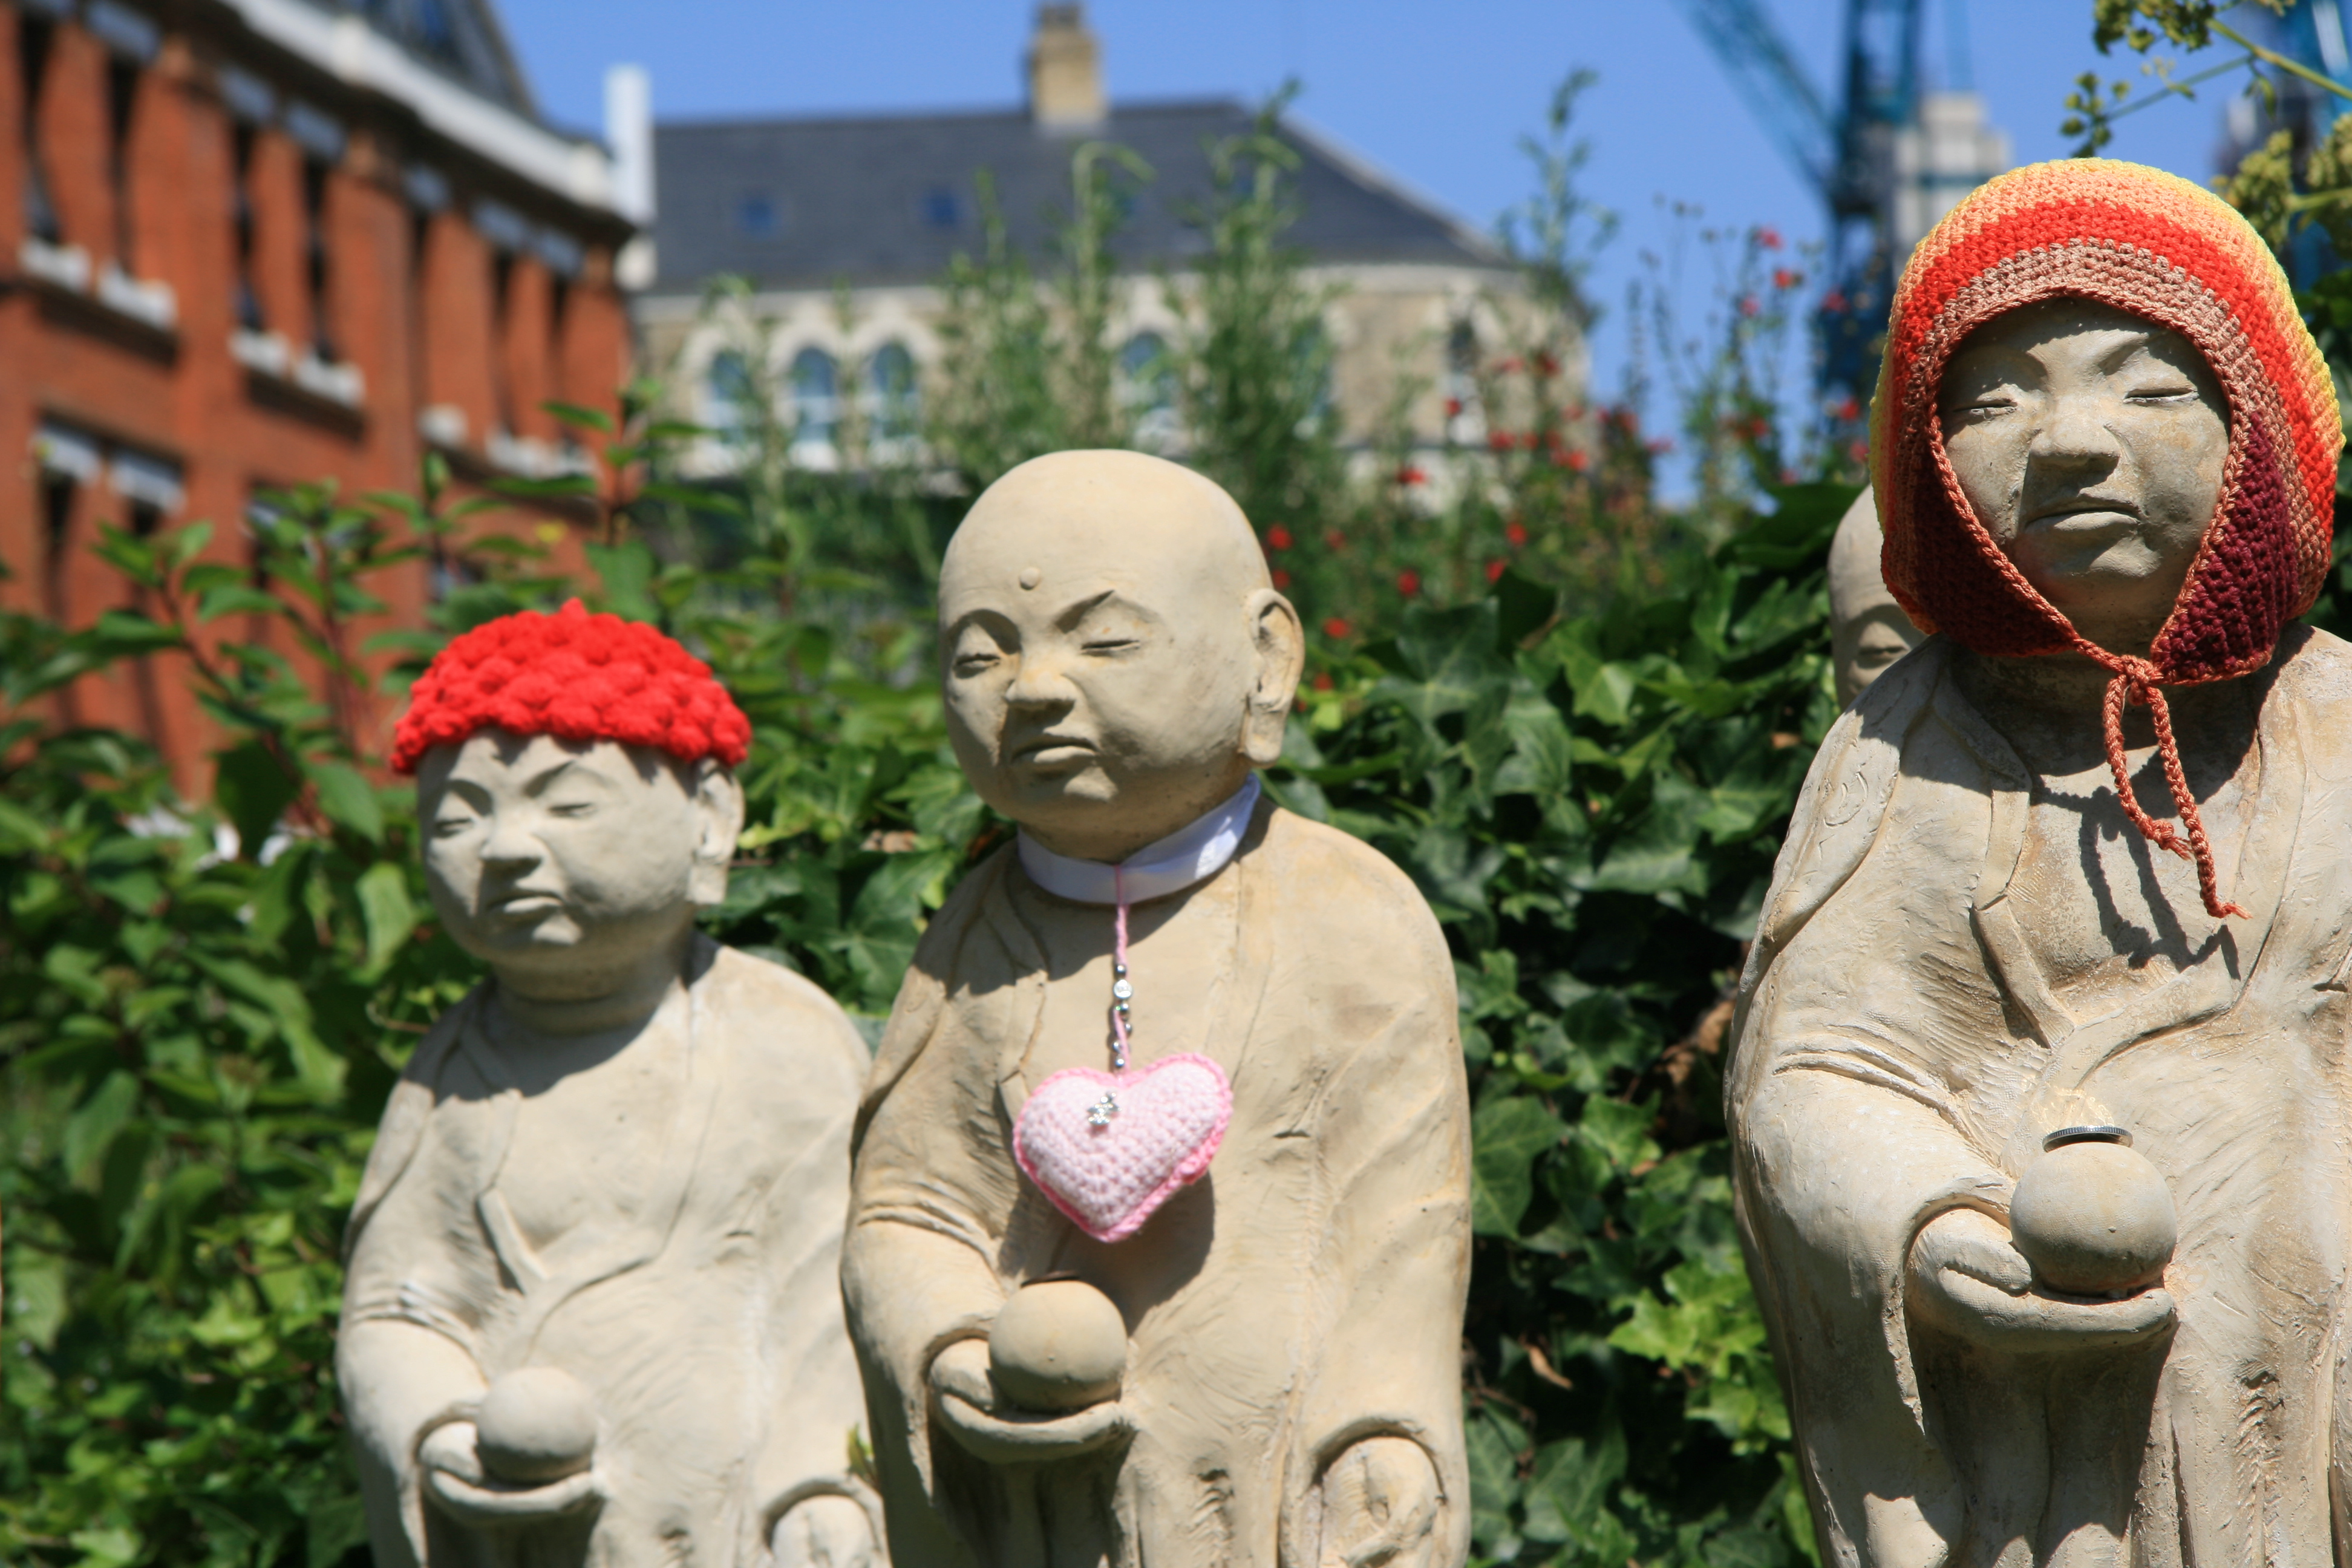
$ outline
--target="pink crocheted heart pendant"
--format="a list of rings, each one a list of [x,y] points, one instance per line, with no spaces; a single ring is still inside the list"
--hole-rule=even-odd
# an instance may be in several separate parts
[[[1049,1075],[1033,1092],[1015,1123],[1013,1147],[1021,1168],[1057,1208],[1087,1234],[1104,1242],[1117,1242],[1133,1234],[1172,1194],[1205,1173],[1224,1134],[1232,1111],[1231,1088],[1222,1068],[1206,1057],[1188,1052],[1121,1074],[1076,1067]]]

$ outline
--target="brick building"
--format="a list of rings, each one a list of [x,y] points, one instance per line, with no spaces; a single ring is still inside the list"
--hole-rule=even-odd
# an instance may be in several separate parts
[[[104,522],[142,533],[199,517],[215,522],[211,557],[249,564],[254,543],[243,522],[261,491],[331,477],[349,494],[415,485],[426,449],[441,449],[460,481],[478,485],[502,472],[541,476],[579,461],[541,405],[551,398],[608,406],[629,364],[629,330],[613,258],[630,236],[604,150],[543,123],[485,0],[0,0],[0,597],[78,626],[127,601],[123,582],[89,552]],[[202,783],[209,737],[175,670],[160,667],[78,685],[59,703],[65,721],[119,724],[163,744],[185,787]],[[396,624],[418,625],[434,584],[422,561],[376,586]],[[553,545],[559,565],[576,565],[579,543],[567,528]]]

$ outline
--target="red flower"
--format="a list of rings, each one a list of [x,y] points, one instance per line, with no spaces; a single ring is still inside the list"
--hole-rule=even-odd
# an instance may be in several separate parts
[[[1847,310],[1848,302],[1841,290],[1833,289],[1824,296],[1822,302],[1822,308],[1824,312],[1833,314],[1842,313]]]
[[[1445,416],[1449,418],[1456,417],[1462,414],[1464,405],[1462,400],[1456,397],[1448,397],[1444,404]]]
[[[1395,584],[1402,595],[1408,597],[1416,596],[1421,588],[1421,577],[1417,571],[1408,568],[1398,573]]]
[[[1486,579],[1490,584],[1498,581],[1506,569],[1506,563],[1500,559],[1495,559],[1488,563],[1486,569]]]
[[[1318,673],[1314,678],[1312,684],[1314,689],[1318,691],[1328,691],[1332,689],[1334,683],[1331,675],[1327,671]]]
[[[1352,635],[1352,627],[1346,619],[1333,616],[1324,622],[1321,629],[1326,637],[1335,639],[1344,639]]]
[[[1286,570],[1277,567],[1271,572],[1271,580],[1273,587],[1278,591],[1286,591],[1291,582],[1291,575]]]
[[[1407,465],[1399,469],[1395,477],[1398,484],[1402,486],[1416,486],[1424,482],[1426,479],[1425,473],[1416,466]]]
[[[1590,465],[1590,458],[1588,454],[1580,449],[1568,453],[1566,459],[1567,466],[1572,470],[1580,474],[1586,471]]]
[[[1782,240],[1777,230],[1769,226],[1757,228],[1754,233],[1755,241],[1762,249],[1777,251],[1782,247]]]
[[[1336,529],[1327,531],[1323,540],[1328,548],[1335,552],[1342,552],[1348,547],[1347,535]]]
[[[1838,406],[1835,416],[1842,422],[1852,423],[1857,421],[1861,416],[1861,408],[1857,400],[1850,395]]]
[[[1507,542],[1515,548],[1524,546],[1528,541],[1528,533],[1524,525],[1516,519],[1506,524],[1504,531]]]
[[[1532,362],[1535,372],[1539,377],[1549,378],[1559,374],[1559,367],[1558,360],[1547,352],[1539,352]]]
[[[1520,438],[1520,445],[1529,450],[1535,449],[1538,444],[1538,435],[1532,430],[1524,434]]]
[[[1488,437],[1488,444],[1491,449],[1499,452],[1509,451],[1513,445],[1513,438],[1508,432],[1497,430],[1490,433]]]
[[[1497,362],[1496,368],[1497,374],[1510,374],[1517,373],[1523,368],[1521,361],[1516,357],[1509,357]]]
[[[1267,530],[1266,542],[1271,550],[1281,551],[1291,548],[1295,541],[1286,527],[1276,524]]]
[[[1849,456],[1852,461],[1857,465],[1864,465],[1867,463],[1869,455],[1867,444],[1862,441],[1856,441],[1849,447]]]
[[[1783,290],[1790,289],[1801,284],[1803,278],[1801,273],[1787,268],[1776,268],[1773,274],[1773,284],[1776,289]]]
[[[1760,303],[1753,295],[1741,298],[1738,308],[1743,316],[1753,317],[1759,313]]]

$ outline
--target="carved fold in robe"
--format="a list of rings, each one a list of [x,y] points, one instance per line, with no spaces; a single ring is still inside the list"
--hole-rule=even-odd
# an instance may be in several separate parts
[[[1048,985],[1041,942],[1022,911],[1051,898],[1028,881],[1009,847],[971,872],[926,933],[895,1009],[862,1111],[843,1283],[870,1406],[894,1562],[901,1568],[1313,1564],[1317,1560],[1320,1477],[1350,1444],[1387,1434],[1426,1452],[1443,1495],[1426,1560],[1458,1564],[1469,1531],[1457,1351],[1468,1270],[1467,1109],[1451,960],[1425,903],[1395,868],[1356,840],[1260,803],[1236,858],[1176,899],[1231,899],[1233,945],[1217,975],[1171,977],[1138,967],[1142,986],[1211,988],[1209,1054],[1232,1079],[1233,1120],[1205,1178],[1174,1194],[1135,1237],[1110,1246],[1087,1239],[1019,1173],[1008,1143],[1033,1082],[1028,1058]],[[1134,1436],[1107,1451],[1055,1463],[989,1466],[967,1455],[939,1423],[928,1368],[942,1346],[979,1334],[1022,1282],[1051,1271],[1087,1279],[1120,1306],[1130,1335],[1124,1402]]]
[[[2234,897],[2250,917],[2225,922],[2207,960],[2078,1015],[2037,956],[2063,936],[2019,919],[2010,898],[2026,834],[2033,782],[2017,755],[1958,689],[1951,647],[1938,637],[1890,670],[1838,721],[1814,763],[1777,868],[1741,992],[1727,1093],[1740,1229],[1783,1376],[1826,1562],[1885,1568],[2126,1564],[2159,1568],[2323,1568],[2340,1552],[2330,1492],[2344,1495],[2345,1233],[2352,1216],[2352,1122],[2347,1110],[2347,979],[2352,955],[2352,648],[2325,634],[2293,629],[2265,672],[2252,753],[2242,762]],[[1914,1321],[1906,1305],[1907,1250],[1923,1224],[1954,1206],[2000,1215],[2042,1137],[2091,1104],[2125,1127],[2171,1185],[2181,1238],[2165,1284],[2178,1301],[2178,1328],[2150,1344],[2038,1357],[1995,1355]]]
[[[421,1495],[412,1433],[353,1430],[379,1568],[665,1568],[682,1563],[746,1568],[763,1560],[771,1523],[801,1498],[827,1492],[870,1498],[846,1470],[863,1405],[837,1300],[837,1255],[846,1194],[847,1141],[867,1053],[838,1007],[799,975],[697,938],[689,994],[693,1022],[685,1089],[656,1167],[635,1174],[637,1226],[583,1227],[535,1249],[519,1233],[499,1187],[520,1098],[479,1025],[487,987],[451,1011],[420,1046],[390,1103],[350,1224],[344,1329],[385,1321],[443,1336],[468,1355],[485,1381],[525,1365],[560,1366],[587,1385],[601,1415],[596,1463],[612,1494],[593,1516],[486,1532],[449,1520]]]

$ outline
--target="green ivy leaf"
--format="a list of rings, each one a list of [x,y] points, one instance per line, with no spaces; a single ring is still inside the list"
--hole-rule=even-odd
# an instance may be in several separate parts
[[[1508,1236],[1515,1234],[1534,1192],[1532,1166],[1539,1156],[1558,1144],[1566,1129],[1558,1117],[1531,1097],[1511,1097],[1481,1106],[1474,1116],[1472,1205],[1474,1230],[1480,1235]]]

